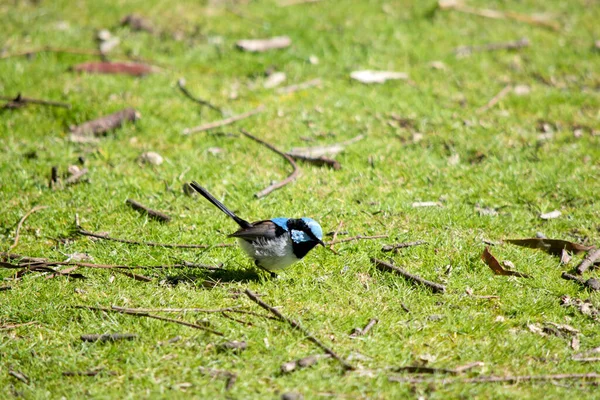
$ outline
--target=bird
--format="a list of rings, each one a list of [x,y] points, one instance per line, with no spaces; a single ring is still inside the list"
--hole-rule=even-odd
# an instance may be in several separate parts
[[[317,245],[326,246],[322,240],[323,235],[321,226],[314,219],[306,217],[298,218],[290,218],[280,217],[254,222],[249,222],[239,217],[196,182],[192,181],[189,185],[196,191],[224,213],[234,220],[241,228],[228,236],[237,238],[241,247],[248,256],[253,259],[256,266],[268,272],[273,276],[277,275],[273,272],[281,270],[300,260]]]

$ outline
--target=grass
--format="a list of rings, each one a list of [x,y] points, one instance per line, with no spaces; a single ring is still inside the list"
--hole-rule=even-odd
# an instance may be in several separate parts
[[[36,204],[50,206],[26,219],[16,253],[63,260],[75,252],[89,253],[97,263],[140,265],[190,262],[223,263],[230,272],[212,289],[202,284],[209,276],[197,270],[136,271],[154,278],[149,284],[103,270],[82,270],[88,280],[50,279],[34,274],[2,283],[13,289],[0,292],[0,325],[38,320],[38,324],[0,332],[0,389],[4,397],[47,398],[128,398],[193,397],[271,398],[294,391],[307,397],[391,398],[424,396],[430,398],[534,398],[595,397],[596,387],[576,381],[509,384],[406,384],[389,382],[385,369],[370,377],[342,373],[335,361],[326,360],[309,369],[281,376],[280,364],[318,352],[315,346],[280,322],[247,316],[248,327],[214,314],[177,316],[191,322],[205,318],[226,336],[222,339],[182,326],[149,319],[79,310],[71,306],[188,307],[212,308],[241,305],[260,312],[256,304],[234,294],[249,288],[345,356],[360,354],[368,358],[351,362],[368,369],[419,364],[426,357],[432,367],[451,368],[478,360],[486,364],[466,376],[596,372],[597,365],[574,362],[568,339],[533,334],[526,325],[545,322],[568,323],[581,331],[581,350],[599,346],[597,323],[558,304],[561,295],[599,300],[572,283],[561,279],[558,259],[538,251],[502,245],[491,249],[499,259],[509,259],[532,280],[495,276],[480,260],[484,240],[534,236],[539,231],[549,237],[600,244],[599,161],[600,53],[593,48],[600,9],[584,1],[507,1],[493,6],[526,14],[545,13],[562,24],[559,32],[508,20],[493,20],[435,8],[435,2],[373,2],[332,2],[280,7],[273,1],[231,3],[209,2],[12,2],[0,5],[7,54],[43,46],[95,48],[94,32],[105,27],[122,40],[117,50],[154,61],[163,71],[143,78],[76,74],[67,69],[91,57],[48,53],[0,60],[0,93],[67,101],[71,110],[34,106],[2,112],[0,167],[0,239],[4,250],[12,244],[17,221]],[[349,235],[390,234],[389,239],[338,244],[338,256],[319,248],[272,281],[256,273],[238,248],[191,250],[153,248],[92,240],[72,235],[75,212],[87,230],[111,232],[112,236],[157,242],[217,244],[237,227],[205,201],[184,196],[182,183],[197,179],[244,218],[256,220],[278,216],[311,216],[320,222],[325,232],[333,231],[341,220]],[[264,104],[265,112],[221,131],[235,133],[240,126],[281,148],[337,143],[363,133],[368,137],[337,156],[343,168],[338,171],[304,165],[298,181],[257,201],[252,195],[288,173],[289,167],[280,157],[246,138],[201,133],[182,137],[182,129],[222,118],[181,96],[175,84],[182,75],[191,91],[236,114]],[[131,106],[143,114],[139,123],[126,125],[95,145],[71,144],[67,127]],[[407,270],[447,285],[448,293],[441,296],[374,268],[369,257],[386,258],[380,251],[382,244],[427,239],[428,245],[403,250],[392,258]],[[286,85],[321,77],[323,86],[283,96],[261,87],[265,70],[272,66],[288,75]],[[54,191],[47,188],[50,167],[56,165],[62,171],[85,156],[89,182]],[[256,55],[234,49],[236,39],[284,35],[292,37],[292,48]],[[458,46],[510,41],[527,36],[532,45],[517,52],[495,51],[457,59],[452,50]],[[411,80],[368,86],[349,80],[350,71],[361,69],[407,71]],[[168,225],[149,220],[124,205],[129,197],[174,216]],[[132,11],[144,15],[156,25],[156,35],[118,27],[118,20]],[[509,95],[483,115],[475,112],[508,84],[528,85],[532,91],[524,96]],[[80,342],[82,333],[137,333],[135,341],[99,344]],[[239,378],[229,393],[222,380],[201,375],[198,366],[234,371]],[[240,354],[217,352],[217,345],[227,340],[246,340],[249,348]],[[156,151],[166,158],[161,166],[142,165],[136,160],[143,151]],[[353,340],[347,334],[374,317],[380,320],[369,335]],[[83,371],[100,367],[116,373],[87,377],[64,377],[63,371]],[[390,112],[415,120],[413,130],[388,125]],[[540,140],[537,126],[543,120],[555,127],[549,140]],[[475,206],[500,208],[498,216],[479,216]],[[498,295],[498,300],[478,300],[464,294],[467,287],[480,295]],[[444,207],[412,208],[415,201],[441,201]],[[538,214],[559,209],[562,217],[544,222]],[[29,376],[27,385],[8,374],[10,367]],[[443,61],[447,70],[431,69],[430,61]],[[582,137],[572,134],[575,126],[585,126]],[[470,6],[492,7],[483,1],[469,1]],[[412,140],[414,132],[424,134],[421,142]],[[3,269],[0,274],[7,279],[15,272]],[[316,66],[308,62],[309,56],[319,57]]]

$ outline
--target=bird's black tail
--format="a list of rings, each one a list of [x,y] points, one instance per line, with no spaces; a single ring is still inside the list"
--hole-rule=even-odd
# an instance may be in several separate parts
[[[214,205],[230,217],[239,225],[243,228],[247,228],[251,226],[249,222],[244,220],[240,218],[214,197],[204,188],[194,181],[189,184],[193,189],[199,193]]]

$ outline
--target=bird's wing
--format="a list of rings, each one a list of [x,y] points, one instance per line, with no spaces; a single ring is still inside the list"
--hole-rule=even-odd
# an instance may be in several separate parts
[[[232,237],[236,237],[248,240],[253,241],[260,238],[269,239],[273,239],[286,232],[285,230],[271,221],[269,220],[265,220],[252,223],[249,227],[241,229],[228,236]]]

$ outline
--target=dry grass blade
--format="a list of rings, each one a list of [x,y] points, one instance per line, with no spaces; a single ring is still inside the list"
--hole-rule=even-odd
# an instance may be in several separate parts
[[[494,273],[496,275],[513,276],[526,278],[530,278],[530,276],[526,274],[515,271],[507,270],[501,266],[499,262],[490,252],[488,247],[486,247],[483,252],[481,258],[490,268]]]
[[[25,326],[34,325],[39,323],[36,321],[29,321],[29,322],[18,324],[0,325],[0,331],[5,330],[10,330],[19,328]]]
[[[485,112],[496,105],[497,103],[505,97],[511,92],[513,88],[512,85],[507,85],[498,93],[491,99],[488,102],[488,103],[478,109],[476,113],[481,114]]]
[[[13,244],[9,247],[8,251],[12,250],[14,248],[18,245],[20,235],[20,231],[25,220],[32,214],[38,211],[48,208],[48,206],[35,206],[30,210],[19,220],[15,233],[15,238]]]
[[[225,126],[255,115],[263,111],[265,107],[261,105],[255,109],[248,112],[237,115],[221,120],[212,122],[195,127],[191,128],[186,128],[181,134],[188,135],[194,133],[201,132],[220,127]]]
[[[247,137],[263,145],[284,158],[290,163],[293,169],[292,173],[285,179],[270,186],[255,194],[255,197],[261,198],[266,196],[275,190],[279,189],[296,179],[299,174],[299,169],[292,157],[285,153],[279,150],[272,145],[252,135],[245,130],[241,128],[240,132]]]
[[[371,260],[375,265],[379,269],[386,272],[392,272],[402,276],[408,280],[412,282],[420,284],[425,286],[431,289],[435,293],[443,293],[447,290],[444,285],[424,279],[419,276],[410,273],[401,268],[391,264],[375,258],[371,258]]]

